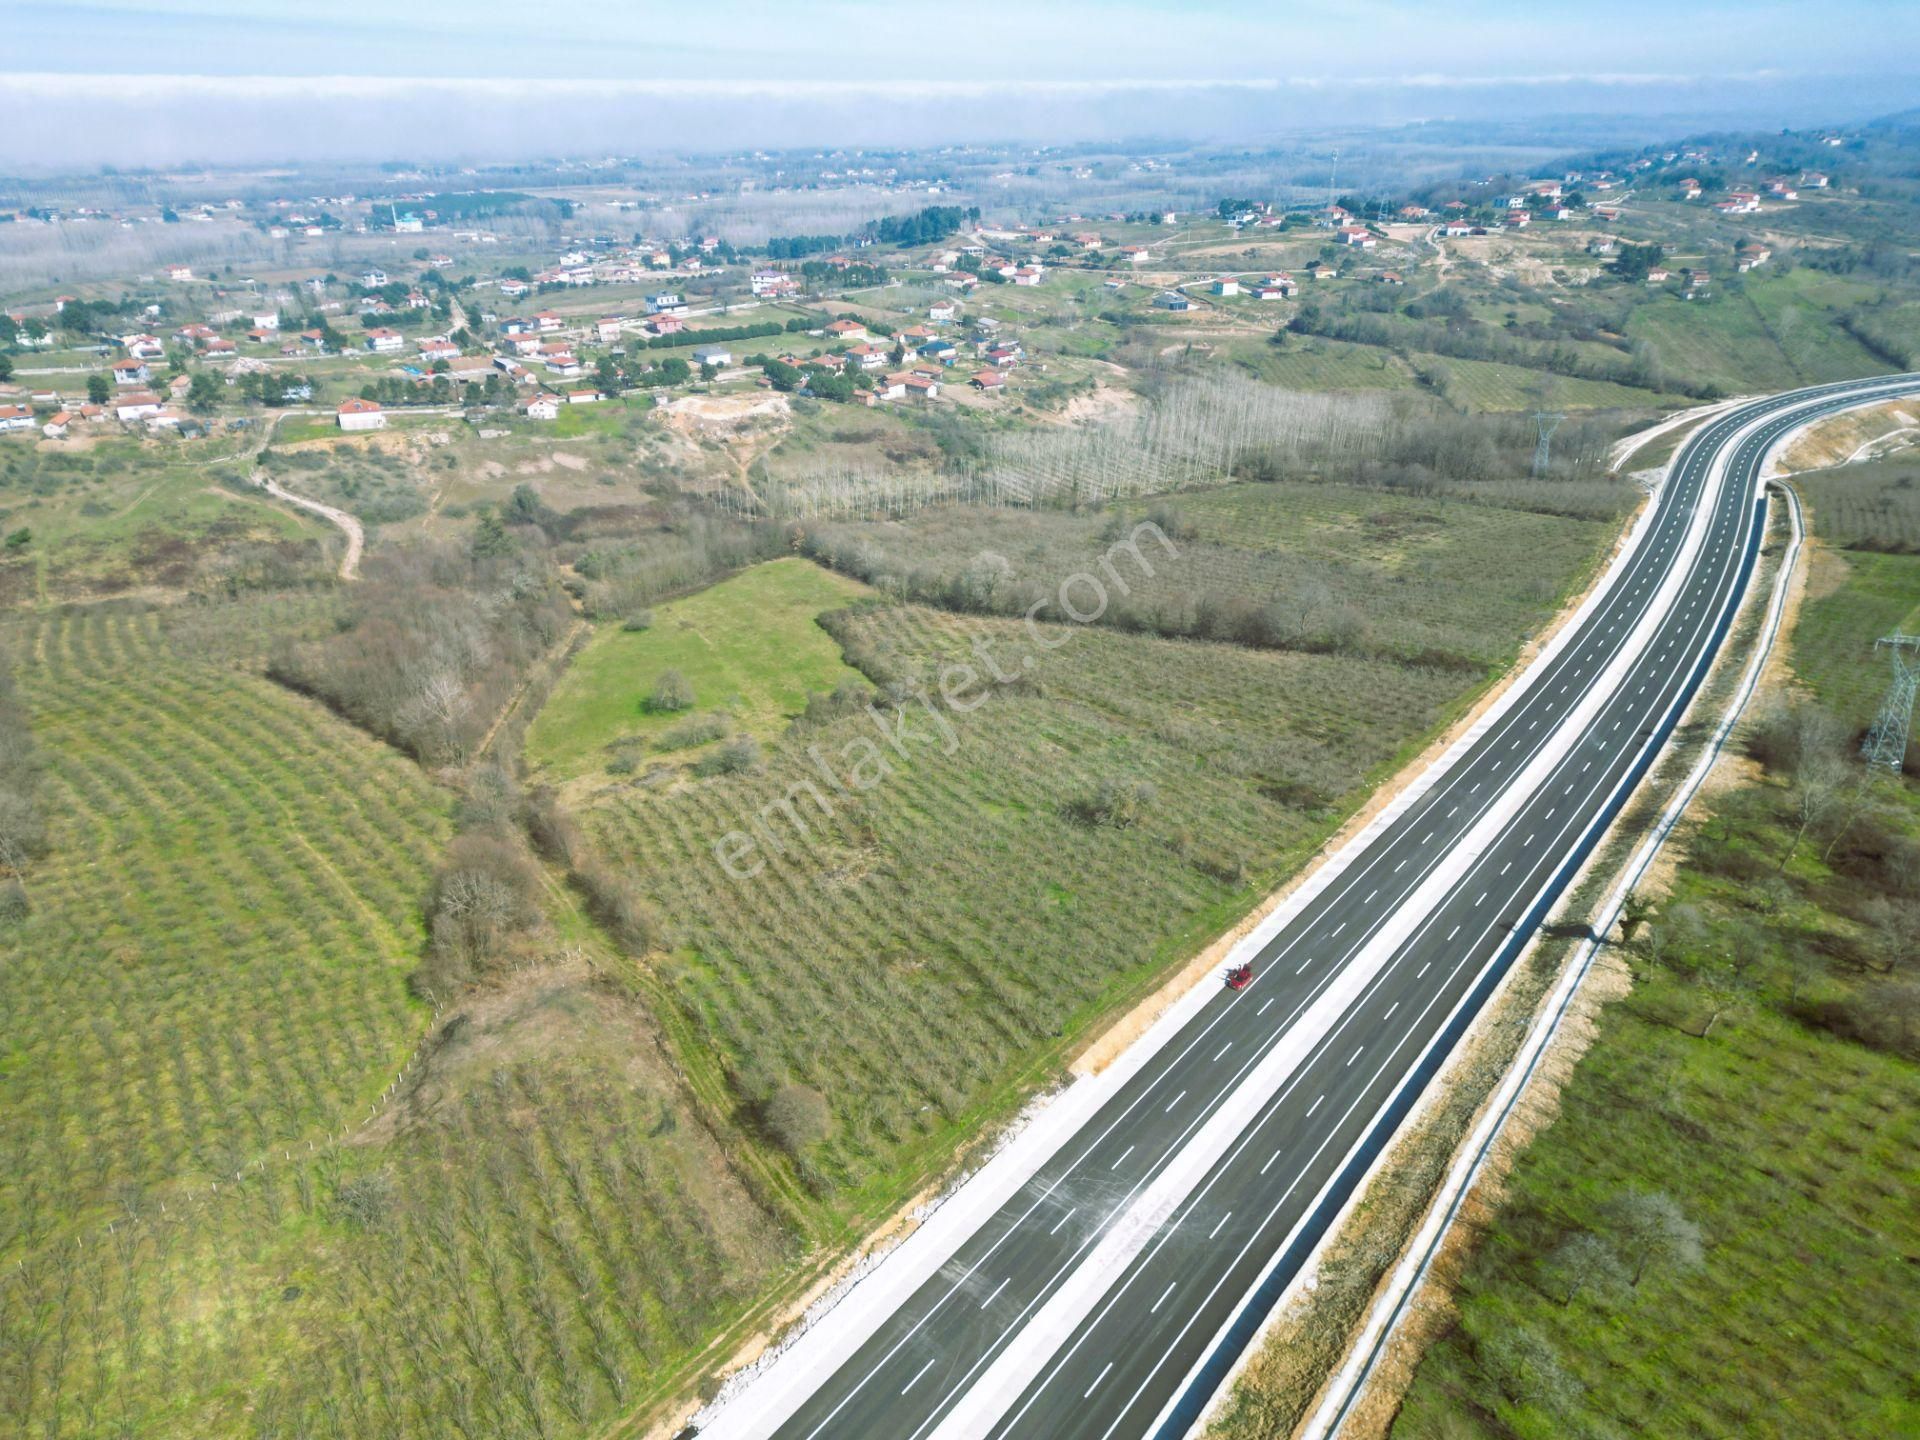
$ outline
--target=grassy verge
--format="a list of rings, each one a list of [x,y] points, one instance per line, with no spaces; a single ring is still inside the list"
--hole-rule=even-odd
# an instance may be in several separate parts
[[[1914,1196],[1920,1189],[1920,1021],[1911,1002],[1920,790],[1893,776],[1863,788],[1852,741],[1877,701],[1871,640],[1920,601],[1920,559],[1817,552],[1791,655],[1815,700],[1757,723],[1751,743],[1766,765],[1714,797],[1630,953],[1635,990],[1605,1013],[1597,1039],[1561,1096],[1561,1118],[1526,1150],[1458,1288],[1458,1322],[1423,1358],[1391,1433],[1403,1437],[1593,1433],[1861,1435],[1911,1433],[1920,1417],[1908,1374],[1917,1303],[1904,1272],[1920,1244]]]

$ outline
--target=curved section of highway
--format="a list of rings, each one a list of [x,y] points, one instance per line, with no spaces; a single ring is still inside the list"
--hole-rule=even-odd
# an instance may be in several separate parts
[[[1761,468],[1780,437],[1822,414],[1920,391],[1920,374],[1804,389],[1739,406],[1701,426],[1679,451],[1657,496],[1590,599],[1499,703],[1370,829],[1234,954],[1256,968],[1247,988],[1193,994],[1080,1102],[1073,1131],[1042,1154],[1009,1152],[968,1182],[928,1224],[705,1425],[702,1440],[908,1440],[992,1437],[1104,1440],[1184,1436],[1659,753],[1729,631],[1764,538]]]

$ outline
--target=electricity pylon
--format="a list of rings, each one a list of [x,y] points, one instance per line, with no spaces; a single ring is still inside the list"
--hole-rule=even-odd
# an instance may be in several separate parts
[[[1876,650],[1884,646],[1889,652],[1893,670],[1893,676],[1882,705],[1862,744],[1862,753],[1869,767],[1885,767],[1899,773],[1904,764],[1916,694],[1920,692],[1920,636],[1897,633],[1876,641]]]
[[[1549,466],[1551,437],[1565,417],[1560,413],[1540,411],[1534,413],[1538,436],[1532,464],[1532,476],[1537,479],[1546,476]]]

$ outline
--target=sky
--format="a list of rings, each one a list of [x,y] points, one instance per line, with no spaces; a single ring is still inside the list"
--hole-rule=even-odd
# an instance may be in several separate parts
[[[1684,0],[1421,0],[1101,0],[1027,0],[1017,5],[925,5],[906,0],[733,0],[711,5],[610,0],[571,6],[490,0],[64,0],[58,4],[0,0],[0,125],[38,165],[284,159],[623,153],[752,145],[1116,138],[1127,133],[1217,139],[1336,119],[1388,123],[1424,118],[1629,113],[1817,123],[1920,102],[1920,4],[1904,0],[1695,3]]]

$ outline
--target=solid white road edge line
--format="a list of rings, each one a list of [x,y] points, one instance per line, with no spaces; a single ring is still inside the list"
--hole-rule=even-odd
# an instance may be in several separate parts
[[[1539,1008],[1533,1026],[1476,1125],[1458,1149],[1456,1159],[1401,1260],[1378,1295],[1342,1366],[1327,1383],[1320,1403],[1299,1432],[1300,1440],[1328,1440],[1370,1381],[1383,1349],[1452,1227],[1460,1206],[1483,1169],[1499,1136],[1599,954],[1602,941],[1590,937],[1576,951],[1555,988]],[[1716,763],[1757,688],[1781,630],[1791,580],[1804,539],[1799,501],[1791,488],[1780,487],[1787,501],[1792,536],[1777,573],[1760,641],[1726,710],[1694,766],[1602,902],[1592,931],[1594,938],[1610,934],[1628,898],[1671,835]],[[1823,415],[1785,432],[1771,445],[1759,471],[1765,477],[1776,457]],[[1231,1376],[1216,1395],[1216,1401],[1230,1392]],[[1861,405],[1880,403],[1884,395],[1861,401]],[[1247,1353],[1260,1347],[1258,1336]]]
[[[1679,551],[1624,644],[1556,726],[1553,743],[1535,752],[1492,807],[1451,848],[1448,857],[1399,903],[1390,919],[1212,1116],[1022,1328],[1019,1342],[1002,1350],[932,1432],[934,1440],[966,1440],[983,1433],[1022,1394],[1179,1205],[1221,1158],[1269,1100],[1415,930],[1460,883],[1480,855],[1515,818],[1588,731],[1674,613],[1696,558],[1708,539],[1715,506],[1695,506]],[[1728,452],[1770,417],[1762,417],[1731,436],[1711,464],[1702,492],[1715,494],[1725,482]]]

